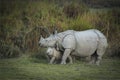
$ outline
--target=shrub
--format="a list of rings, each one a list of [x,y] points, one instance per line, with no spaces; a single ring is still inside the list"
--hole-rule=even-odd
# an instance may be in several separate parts
[[[39,50],[33,53],[29,54],[31,58],[44,59],[46,58],[46,54],[45,56],[46,52],[45,54],[46,50],[47,49],[39,49]]]
[[[75,18],[79,15],[81,15],[88,11],[88,9],[86,5],[82,3],[71,3],[66,5],[65,5],[63,9],[63,11],[67,17],[71,18]]]
[[[110,41],[110,43],[108,49],[108,56],[113,57],[120,57],[120,44],[119,40],[115,40],[117,39]]]
[[[16,46],[10,45],[5,43],[4,41],[0,40],[0,46],[1,44],[0,49],[0,58],[11,58],[20,56],[21,52],[20,49]]]
[[[92,26],[92,24],[82,17],[77,17],[76,19],[72,20],[70,20],[68,29],[79,30],[84,30],[94,28],[94,26]]]
[[[42,0],[44,1],[40,0],[35,1],[31,0],[24,1],[14,0],[10,1],[6,0],[1,2],[2,7],[0,7],[2,16],[0,16],[0,23],[1,21],[0,28],[0,39],[2,40],[0,43],[0,56],[1,58],[6,57],[13,57],[18,55],[19,56],[20,51],[25,50],[23,51],[28,51],[33,52],[37,51],[39,46],[38,47],[38,43],[41,33],[44,37],[47,36],[48,36],[45,30],[41,29],[42,27],[37,27],[40,26],[44,26],[43,28],[47,28],[51,31],[49,32],[53,32],[55,26],[56,27],[57,26],[58,31],[61,31],[70,29],[79,30],[83,30],[88,29],[95,28],[103,32],[107,37],[110,44],[111,45],[114,43],[111,41],[116,40],[113,42],[117,45],[109,46],[113,49],[110,50],[113,50],[113,53],[119,53],[119,47],[117,43],[119,42],[120,36],[119,34],[120,30],[120,10],[119,8],[107,9],[93,9],[90,12],[91,8],[88,8],[87,5],[80,1],[84,1],[82,0],[68,1],[61,0],[63,1],[58,1],[52,0],[54,1]],[[94,1],[96,0],[88,1],[88,3],[93,1],[93,4],[103,4],[104,0],[102,0],[102,3],[100,0]],[[106,0],[105,3],[109,1],[109,0]],[[39,55],[39,53],[34,54],[37,55]],[[116,49],[112,48],[115,46]],[[110,0],[111,1],[113,2],[114,1]],[[117,50],[118,52],[115,51]],[[114,0],[116,1],[118,0]]]

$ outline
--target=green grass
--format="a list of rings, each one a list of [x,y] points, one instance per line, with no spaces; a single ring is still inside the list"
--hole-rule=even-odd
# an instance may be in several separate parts
[[[77,61],[73,64],[62,65],[58,64],[48,64],[48,62],[46,60],[42,59],[31,58],[31,57],[25,55],[19,58],[9,59],[1,59],[0,62],[0,80],[119,80],[120,78],[120,59],[116,58],[111,59],[109,58],[104,58],[100,66],[92,65],[88,65],[86,62],[82,61]]]

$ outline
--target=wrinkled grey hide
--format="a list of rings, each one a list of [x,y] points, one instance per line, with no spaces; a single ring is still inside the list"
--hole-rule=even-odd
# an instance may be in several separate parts
[[[46,52],[48,57],[50,61],[49,63],[52,64],[55,62],[56,64],[56,60],[57,61],[61,60],[62,56],[62,53],[54,48],[48,47],[47,51]],[[72,57],[70,56],[68,56],[69,61],[72,65]]]
[[[72,55],[84,57],[91,56],[91,62],[90,62],[91,64],[94,63],[98,65],[99,65],[100,61],[102,58],[103,54],[104,54],[107,47],[107,40],[105,36],[98,30],[94,29],[90,29],[92,30],[79,31],[69,30],[59,33],[57,33],[53,35],[51,35],[47,38],[43,38],[42,36],[39,42],[40,46],[45,47],[55,47],[57,43],[57,47],[59,47],[56,49],[61,49],[59,50],[64,51],[64,55],[63,53],[61,64],[66,64],[66,60],[67,58],[70,54]]]

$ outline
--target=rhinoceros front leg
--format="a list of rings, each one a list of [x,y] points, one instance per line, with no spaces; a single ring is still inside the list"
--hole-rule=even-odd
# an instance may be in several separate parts
[[[69,55],[68,57],[70,65],[71,64],[73,64],[73,61],[71,56]]]
[[[50,58],[47,54],[46,56],[48,63],[50,60]]]
[[[64,54],[63,53],[61,64],[66,64],[66,60],[70,54],[72,50],[73,49],[65,49]]]
[[[55,60],[55,57],[52,57],[50,61],[50,65],[51,63],[52,65]]]

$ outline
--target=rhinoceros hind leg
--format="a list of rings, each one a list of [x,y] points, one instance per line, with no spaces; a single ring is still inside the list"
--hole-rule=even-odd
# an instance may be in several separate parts
[[[90,60],[89,64],[94,64],[96,59],[95,56],[91,56],[91,60]]]
[[[100,64],[100,62],[102,58],[102,56],[97,56],[97,58],[95,64],[99,66]]]
[[[96,51],[91,55],[91,59],[89,63],[90,64],[95,64],[95,63],[97,59],[97,51]]]
[[[103,47],[103,48],[97,50],[97,55],[95,64],[98,65],[100,65],[100,61],[102,60],[102,57],[105,52],[106,48]]]
[[[100,61],[102,60],[102,57],[106,50],[106,46],[107,48],[106,44],[105,46],[100,45],[98,49],[97,50],[97,55],[95,64],[98,65],[100,65]]]

